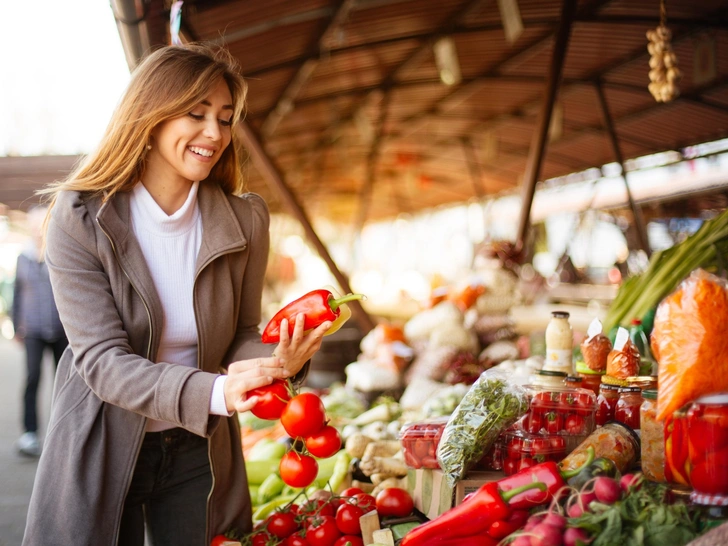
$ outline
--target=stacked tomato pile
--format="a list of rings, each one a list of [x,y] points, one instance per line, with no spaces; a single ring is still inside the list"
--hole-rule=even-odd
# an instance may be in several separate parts
[[[589,434],[594,430],[595,422],[596,400],[593,392],[587,389],[564,388],[560,389],[533,389],[530,393],[529,411],[508,431],[500,439],[504,446],[503,470],[506,475],[511,475],[519,471],[542,462],[549,461],[559,462]]]
[[[245,540],[253,546],[363,546],[359,519],[366,513],[376,508],[381,517],[405,517],[411,514],[413,509],[413,501],[407,491],[397,488],[388,488],[381,491],[374,497],[357,488],[348,488],[340,494],[326,498],[310,499],[299,506],[291,504],[275,512],[257,526],[255,531]]]
[[[425,422],[413,423],[403,430],[400,436],[405,462],[410,468],[424,468],[437,469],[439,466],[436,457],[437,448],[444,429],[447,423],[447,419],[434,422]]]
[[[288,381],[277,380],[270,385],[249,391],[248,397],[258,396],[258,401],[251,411],[259,418],[271,420],[280,419],[285,431],[294,439],[301,439],[305,447],[299,451],[292,448],[282,457],[279,468],[281,479],[288,485],[295,488],[305,488],[312,484],[318,474],[318,464],[315,458],[327,458],[333,456],[341,449],[342,441],[337,429],[327,424],[325,408],[321,398],[314,393],[306,392],[297,395]]]

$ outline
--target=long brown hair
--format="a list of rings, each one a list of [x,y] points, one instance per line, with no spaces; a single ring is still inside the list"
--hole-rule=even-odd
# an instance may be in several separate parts
[[[96,150],[86,156],[66,179],[51,184],[38,193],[49,197],[49,210],[53,206],[59,192],[69,190],[102,194],[105,201],[119,191],[128,191],[138,182],[144,170],[147,147],[153,129],[163,122],[186,114],[207,96],[222,77],[228,85],[233,100],[233,127],[243,116],[247,86],[239,72],[237,62],[225,49],[196,44],[187,44],[183,46],[166,46],[151,53],[137,66]],[[240,148],[235,131],[231,131],[233,139],[208,177],[218,182],[226,192],[237,195],[243,192],[244,186],[240,161]]]

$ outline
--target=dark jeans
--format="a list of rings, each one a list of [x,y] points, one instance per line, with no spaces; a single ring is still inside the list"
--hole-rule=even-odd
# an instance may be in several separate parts
[[[27,375],[24,396],[24,427],[27,432],[37,432],[38,428],[37,407],[37,394],[41,376],[43,355],[46,348],[50,348],[53,352],[54,359],[56,367],[68,343],[65,337],[55,340],[49,340],[32,337],[25,337],[24,342],[26,350]]]
[[[146,433],[137,461],[131,485],[126,498],[121,523],[118,546],[144,546],[145,525],[152,546],[205,546],[207,499],[212,487],[212,476],[208,459],[208,440],[178,427],[167,431]]]

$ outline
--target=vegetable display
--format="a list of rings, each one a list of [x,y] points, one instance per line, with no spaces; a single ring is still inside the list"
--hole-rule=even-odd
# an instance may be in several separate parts
[[[304,333],[309,332],[325,322],[330,321],[332,325],[325,335],[331,335],[339,329],[352,314],[344,304],[351,301],[364,299],[362,294],[348,294],[337,299],[330,290],[320,289],[309,292],[280,309],[271,319],[266,326],[262,334],[262,342],[267,343],[278,343],[280,339],[280,333],[281,323],[284,319],[288,320],[289,335],[292,335],[295,324],[295,317],[300,314],[305,314]]]
[[[464,477],[473,464],[479,461],[493,445],[502,431],[512,424],[528,410],[528,398],[524,388],[508,381],[507,374],[495,369],[491,369],[483,373],[466,394],[449,419],[438,444],[437,459],[450,487]]]

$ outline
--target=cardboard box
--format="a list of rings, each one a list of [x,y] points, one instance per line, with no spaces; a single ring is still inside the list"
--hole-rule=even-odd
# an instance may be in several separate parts
[[[502,472],[490,471],[474,471],[470,473],[453,487],[449,486],[443,472],[438,469],[413,469],[408,469],[407,486],[408,491],[412,497],[416,508],[430,519],[435,518],[451,508],[461,503],[466,495],[477,490],[486,483],[499,480],[505,476]]]

